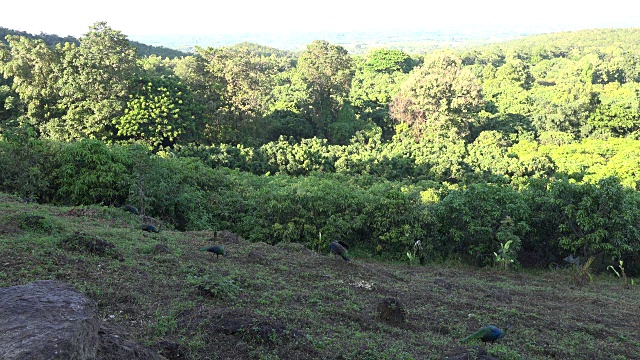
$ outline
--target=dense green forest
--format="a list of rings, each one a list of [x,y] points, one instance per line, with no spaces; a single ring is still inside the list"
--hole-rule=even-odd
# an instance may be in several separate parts
[[[312,41],[303,52],[294,53],[250,43],[218,48],[195,48],[193,55],[174,56],[142,53],[120,32],[97,22],[77,41],[52,41],[12,34],[0,46],[0,133],[0,191],[17,194],[26,199],[65,205],[130,203],[179,230],[229,229],[254,242],[300,242],[314,249],[327,246],[326,238],[352,243],[356,254],[402,260],[438,261],[455,258],[478,265],[523,266],[550,266],[570,254],[602,258],[601,264],[622,259],[632,272],[640,266],[640,29],[601,29],[533,36],[496,44],[417,55],[382,48],[357,56],[324,40]]]

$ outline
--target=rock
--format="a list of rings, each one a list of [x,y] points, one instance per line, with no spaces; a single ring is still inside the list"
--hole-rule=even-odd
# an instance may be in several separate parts
[[[0,288],[0,356],[2,360],[23,359],[95,359],[97,351],[99,322],[96,316],[95,303],[68,284],[54,281],[38,281],[26,285]]]
[[[406,319],[406,311],[403,305],[398,299],[394,298],[385,298],[378,303],[377,307],[377,311],[379,316],[382,321],[391,325],[399,325],[405,323]]]
[[[55,281],[38,281],[26,285],[0,288],[0,353],[1,360],[27,359],[31,360],[68,359],[81,360],[88,359],[109,360],[113,359],[150,360],[163,359],[156,350],[141,345],[131,340],[125,330],[117,325],[104,323],[98,319],[94,302],[68,284]]]

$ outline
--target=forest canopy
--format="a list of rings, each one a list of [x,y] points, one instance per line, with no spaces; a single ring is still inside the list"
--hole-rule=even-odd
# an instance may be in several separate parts
[[[246,42],[222,48],[196,47],[192,54],[148,53],[159,49],[133,45],[124,34],[99,21],[80,38],[51,40],[11,33],[0,44],[0,74],[1,190],[54,203],[111,205],[132,202],[181,229],[229,227],[254,241],[277,239],[315,245],[319,233],[350,241],[373,253],[401,257],[419,240],[437,257],[459,256],[479,264],[490,264],[499,248],[511,240],[514,257],[545,260],[560,253],[630,257],[640,249],[640,139],[640,29],[600,29],[533,36],[496,44],[415,54],[380,48],[363,55],[351,55],[342,47],[319,39],[297,54]]]

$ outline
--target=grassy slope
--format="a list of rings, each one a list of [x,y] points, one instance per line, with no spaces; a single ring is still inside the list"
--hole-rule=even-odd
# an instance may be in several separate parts
[[[501,359],[543,359],[558,358],[591,359],[640,358],[640,295],[638,285],[626,290],[611,276],[597,276],[593,282],[577,286],[573,270],[550,271],[538,274],[509,273],[452,266],[413,267],[356,259],[349,263],[326,253],[319,255],[297,244],[268,245],[263,243],[249,243],[223,232],[217,241],[231,251],[225,258],[196,250],[211,242],[212,232],[176,232],[163,228],[158,234],[139,231],[140,219],[119,209],[97,207],[65,208],[23,203],[8,195],[0,194],[0,286],[24,284],[39,279],[57,279],[71,283],[96,301],[102,318],[122,325],[140,342],[152,346],[161,341],[180,344],[178,351],[165,352],[168,359],[180,352],[181,358],[205,359],[274,358],[291,359],[319,358],[340,359],[420,359],[465,358],[465,353],[476,354],[483,350],[475,344],[461,344],[458,340],[484,324],[511,325],[509,334],[494,345],[487,345],[489,353]],[[376,316],[377,301],[390,296],[397,297],[407,308],[407,323],[398,327],[382,323]],[[192,282],[208,285],[211,291],[204,291]],[[116,248],[104,247],[97,239],[112,243]],[[82,246],[88,243],[94,244],[92,249]]]

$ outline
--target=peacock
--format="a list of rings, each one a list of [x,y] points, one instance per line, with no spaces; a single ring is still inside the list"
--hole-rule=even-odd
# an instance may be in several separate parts
[[[476,339],[480,340],[485,343],[490,342],[493,344],[496,340],[500,339],[505,336],[508,328],[508,325],[504,331],[501,330],[495,326],[491,325],[487,325],[470,335],[466,337],[461,340],[463,342],[471,340]]]
[[[141,229],[144,231],[150,232],[159,233],[159,230],[154,225],[150,224],[146,224],[141,227]]]
[[[126,204],[120,208],[122,209],[133,214],[138,215],[139,215],[139,210],[135,207],[131,205]]]
[[[341,241],[336,241],[338,242],[332,242],[330,245],[330,250],[334,253],[340,256],[346,261],[350,261],[350,259],[348,255],[348,248],[349,248],[347,244]]]
[[[221,245],[209,245],[211,246],[206,246],[200,249],[200,251],[205,251],[210,252],[216,254],[217,259],[220,255],[225,256],[226,256],[227,253],[225,248]]]

